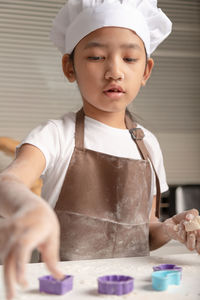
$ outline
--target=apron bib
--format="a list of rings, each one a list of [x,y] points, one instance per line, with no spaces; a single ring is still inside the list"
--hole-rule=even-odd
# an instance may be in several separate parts
[[[76,115],[75,138],[75,146],[68,169],[55,209],[58,218],[60,223],[61,234],[60,255],[61,260],[72,260],[104,258],[138,256],[144,256],[149,255],[149,206],[151,187],[151,170],[148,153],[142,140],[144,135],[141,129],[137,129],[135,124],[126,116],[126,125],[133,139],[136,143],[143,159],[139,160],[117,157],[84,148],[84,113],[82,108]],[[157,190],[157,215],[159,208],[159,200],[160,194],[158,178],[156,174]]]

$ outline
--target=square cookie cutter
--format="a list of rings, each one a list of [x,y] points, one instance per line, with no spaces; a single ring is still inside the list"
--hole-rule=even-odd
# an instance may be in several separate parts
[[[39,291],[42,292],[51,294],[62,295],[72,290],[73,286],[73,276],[69,275],[66,275],[63,280],[56,280],[53,276],[49,275],[46,275],[48,276],[44,276],[37,279],[39,279]]]

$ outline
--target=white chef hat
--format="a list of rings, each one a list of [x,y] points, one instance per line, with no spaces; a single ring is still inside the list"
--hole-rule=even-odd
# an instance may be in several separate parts
[[[148,57],[157,47],[170,33],[172,28],[172,24],[168,17],[163,13],[161,9],[157,8],[157,0],[68,0],[62,9],[58,13],[53,22],[52,31],[51,29],[50,37],[56,47],[60,50],[62,54],[71,53],[80,40],[93,31],[100,28],[112,26],[126,28],[133,30],[142,40],[143,40]]]

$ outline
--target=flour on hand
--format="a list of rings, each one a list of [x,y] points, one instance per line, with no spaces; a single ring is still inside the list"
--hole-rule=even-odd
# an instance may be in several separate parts
[[[191,220],[189,221],[184,223],[186,232],[197,230],[199,230],[200,228],[200,216],[196,216]]]

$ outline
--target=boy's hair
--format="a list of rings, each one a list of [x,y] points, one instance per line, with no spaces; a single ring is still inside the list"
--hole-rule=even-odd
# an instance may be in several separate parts
[[[71,53],[70,53],[69,57],[72,62],[74,68],[74,59],[75,47]]]

